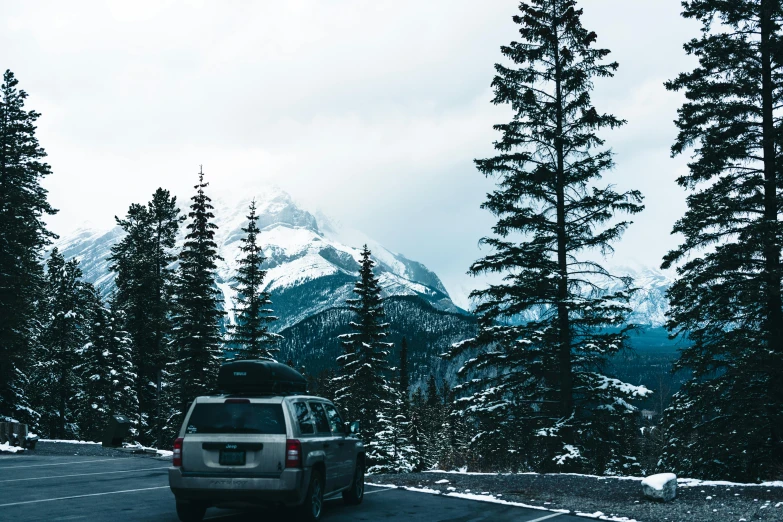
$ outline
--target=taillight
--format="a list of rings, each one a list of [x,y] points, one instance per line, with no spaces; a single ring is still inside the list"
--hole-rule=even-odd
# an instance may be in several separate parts
[[[299,440],[291,439],[286,441],[286,468],[302,468],[302,447]]]
[[[174,441],[173,450],[173,467],[182,467],[182,456],[183,438],[179,437]]]

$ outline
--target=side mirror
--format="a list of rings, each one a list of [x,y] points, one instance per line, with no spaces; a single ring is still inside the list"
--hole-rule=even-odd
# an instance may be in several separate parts
[[[355,421],[350,424],[350,433],[353,434],[358,434],[360,430],[360,423],[359,421]]]

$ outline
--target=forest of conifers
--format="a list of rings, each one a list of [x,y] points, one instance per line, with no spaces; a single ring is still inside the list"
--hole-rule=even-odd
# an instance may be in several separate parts
[[[390,357],[389,326],[370,250],[363,250],[353,298],[334,318],[348,323],[336,339],[342,351],[328,370],[311,376],[315,390],[333,399],[352,418],[360,419],[374,471],[409,471],[433,466],[491,470],[535,470],[629,475],[660,470],[696,477],[754,481],[778,477],[783,469],[783,220],[783,120],[783,3],[778,0],[684,0],[682,15],[703,26],[683,48],[698,64],[665,82],[665,88],[685,94],[685,101],[673,117],[678,133],[670,153],[689,156],[688,170],[677,181],[688,207],[671,230],[683,240],[659,261],[677,274],[668,294],[667,330],[672,338],[688,339],[672,368],[685,378],[654,429],[642,425],[638,406],[665,391],[621,381],[613,372],[636,327],[628,322],[634,281],[606,269],[601,261],[622,238],[634,215],[644,212],[643,194],[636,190],[619,191],[601,179],[614,165],[611,131],[625,124],[624,116],[605,113],[591,101],[596,78],[608,83],[619,66],[581,18],[589,3],[572,0],[524,0],[512,18],[520,37],[501,48],[492,81],[493,103],[509,107],[510,120],[495,124],[494,156],[475,159],[477,172],[496,183],[482,205],[496,220],[482,241],[489,253],[466,268],[477,277],[492,276],[470,294],[476,333],[461,339],[444,339],[438,354],[443,364],[452,364],[453,382],[411,386],[405,350],[398,346]],[[213,209],[204,172],[200,170],[191,200],[185,204],[160,187],[147,203],[132,204],[117,222],[125,235],[108,253],[116,284],[108,299],[82,278],[78,262],[51,248],[55,236],[45,219],[58,211],[50,206],[42,181],[53,172],[35,135],[39,114],[26,106],[26,94],[11,70],[4,73],[0,96],[0,418],[24,421],[46,437],[96,439],[113,412],[131,417],[137,441],[167,447],[181,420],[183,407],[196,396],[213,391],[217,368],[224,357],[275,358],[286,342],[275,330],[274,304],[264,289],[264,257],[253,204],[248,210],[238,275],[234,324],[226,324],[215,281],[217,250]],[[533,309],[535,320],[516,320]],[[186,240],[180,249],[174,240],[181,232]]]

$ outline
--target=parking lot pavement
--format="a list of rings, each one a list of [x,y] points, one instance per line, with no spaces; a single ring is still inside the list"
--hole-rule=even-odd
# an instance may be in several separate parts
[[[16,456],[0,458],[0,519],[17,522],[86,520],[90,522],[108,521],[113,522],[140,521],[177,522],[174,499],[168,487],[167,470],[171,461],[154,458],[110,458],[75,456]],[[441,496],[368,486],[364,503],[358,507],[345,505],[341,500],[326,501],[323,521],[372,521],[382,519],[391,521],[464,522],[492,521],[537,522],[584,522],[585,519],[561,514]],[[233,522],[259,520],[258,512],[246,513],[212,508],[207,512],[206,519]],[[289,520],[285,510],[267,513],[270,519]]]

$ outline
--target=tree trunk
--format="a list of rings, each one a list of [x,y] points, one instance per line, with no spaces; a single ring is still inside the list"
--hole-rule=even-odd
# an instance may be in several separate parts
[[[565,217],[565,187],[566,183],[564,170],[563,115],[563,106],[562,87],[561,83],[562,71],[559,52],[559,43],[556,41],[554,57],[556,65],[555,81],[556,85],[556,130],[555,145],[557,157],[556,187],[557,245],[557,257],[559,276],[558,282],[557,303],[559,338],[559,374],[561,397],[561,412],[563,417],[569,417],[573,410],[573,392],[571,358],[571,344],[569,311],[566,302],[568,295],[567,246],[567,239]],[[552,32],[557,36],[557,27],[553,23]]]
[[[779,461],[783,458],[783,444],[780,439],[783,432],[783,420],[777,406],[781,405],[781,373],[780,362],[783,355],[783,305],[781,299],[780,248],[778,243],[776,159],[775,132],[773,110],[773,100],[772,61],[770,47],[770,36],[775,28],[772,14],[773,6],[772,0],[762,0],[760,13],[762,82],[762,118],[764,173],[764,214],[766,237],[764,241],[764,251],[767,293],[767,307],[768,319],[767,330],[768,348],[773,360],[769,368],[772,373],[770,385],[774,398],[772,402],[774,411],[771,420],[773,451]]]

